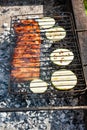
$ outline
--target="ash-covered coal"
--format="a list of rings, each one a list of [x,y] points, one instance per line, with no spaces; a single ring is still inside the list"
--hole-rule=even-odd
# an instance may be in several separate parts
[[[0,130],[11,130],[9,129],[16,130],[86,130],[84,120],[84,115],[83,111],[69,110],[62,111],[64,110],[60,111],[38,111],[18,112],[11,112],[13,113],[8,112],[0,113]],[[8,90],[9,84],[9,79],[11,66],[10,62],[12,57],[12,53],[15,46],[15,40],[13,43],[11,40],[13,37],[11,33],[10,35],[9,28],[6,24],[2,27],[4,27],[4,31],[1,35],[0,33],[0,108],[17,108],[39,106],[56,106],[56,105],[60,106],[64,106],[69,105],[74,106],[78,105],[79,101],[78,98],[72,98],[74,97],[69,98],[67,94],[66,96],[65,94],[65,99],[63,94],[61,99],[56,95],[52,93],[50,93],[48,94],[48,98],[42,98],[42,95],[32,94],[31,95],[26,97],[26,98],[20,95],[14,95],[10,94]],[[42,70],[42,77],[45,77],[48,73],[48,75],[45,79],[49,78],[50,72],[48,71]],[[46,52],[51,46],[51,43],[49,47],[49,40],[45,42],[48,42],[48,46],[47,44],[46,46],[44,41],[44,45],[42,45],[42,49],[44,47]],[[45,56],[45,52],[43,52],[41,53],[42,57],[44,57],[44,55],[47,59],[47,61],[49,61],[49,56],[47,55]],[[10,11],[6,9],[4,9],[1,13],[2,13],[2,15],[7,13]],[[52,6],[47,9],[47,13],[52,12]],[[62,8],[60,5],[57,10],[57,8],[56,7],[56,11],[62,10]],[[13,5],[13,1],[9,0],[9,5]],[[25,3],[26,2],[20,1],[23,6]],[[19,84],[19,88],[22,87],[23,85],[22,83],[21,86]],[[49,65],[49,63],[50,62],[46,62],[46,65]],[[17,6],[18,2],[18,1],[15,1]],[[24,84],[28,87],[29,84]],[[50,4],[49,0],[48,2],[47,0],[46,2]],[[44,62],[42,62],[42,67],[44,64]],[[36,2],[34,1],[27,1],[30,2]],[[38,0],[41,2],[43,1]],[[48,10],[51,9],[51,11]],[[53,4],[52,2],[51,5]],[[41,59],[44,60],[43,58]],[[38,97],[37,99],[35,98]]]
[[[3,130],[13,129],[14,130],[56,130],[60,129],[67,130],[85,130],[85,126],[83,118],[84,118],[84,114],[83,111],[78,111],[74,110],[74,111],[67,110],[65,111],[35,111],[23,112],[1,113],[0,114],[0,129]],[[10,49],[14,47],[13,46],[14,44],[11,45],[10,39],[11,37],[11,35],[9,35],[5,38],[7,39],[0,39],[5,41],[0,44],[0,62],[1,60],[0,67],[0,107],[3,108],[11,108],[30,107],[36,106],[53,105],[60,105],[58,106],[65,105],[78,105],[78,98],[68,98],[68,100],[67,100],[64,98],[57,98],[56,95],[53,99],[49,99],[49,97],[46,101],[45,99],[41,100],[41,94],[37,100],[33,99],[35,98],[35,94],[30,97],[24,98],[20,95],[21,96],[10,95],[8,91],[8,83],[10,72],[9,73],[10,67],[10,57],[11,57],[10,53]],[[37,98],[37,95],[36,96]]]

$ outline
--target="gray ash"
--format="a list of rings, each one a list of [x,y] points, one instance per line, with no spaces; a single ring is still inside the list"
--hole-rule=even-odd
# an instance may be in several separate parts
[[[78,129],[85,130],[84,119],[83,121],[84,115],[83,111],[78,111],[74,110],[74,111],[67,110],[65,111],[36,111],[22,112],[4,113],[0,113],[0,128],[5,130],[5,129],[7,130],[12,128],[14,130],[26,129],[27,130],[58,130],[59,127],[59,129],[70,130],[76,130]],[[4,40],[4,41],[0,46],[0,57],[1,61],[0,70],[0,81],[1,85],[0,90],[0,107],[5,108],[14,108],[27,107],[40,106],[60,105],[58,106],[67,105],[78,105],[78,98],[72,98],[74,97],[68,98],[58,98],[57,95],[50,93],[51,94],[50,96],[54,96],[53,98],[49,98],[49,96],[49,94],[47,99],[43,98],[42,99],[42,95],[33,95],[26,97],[28,98],[23,98],[20,94],[19,96],[11,95],[8,92],[8,84],[10,64],[10,52],[9,50],[11,46],[13,48],[13,44],[11,45],[11,43],[7,41],[9,40]],[[36,101],[36,97],[38,97],[37,99]],[[27,84],[26,85],[27,87]]]
[[[78,97],[75,97],[71,96],[70,99],[66,93],[65,98],[64,97],[64,93],[63,95],[56,95],[56,94],[52,92],[46,95],[44,94],[45,95],[39,94],[41,95],[35,94],[31,94],[26,97],[26,96],[9,94],[8,89],[8,85],[10,73],[11,66],[10,63],[12,56],[13,50],[15,46],[15,42],[13,41],[12,43],[11,39],[13,38],[12,33],[11,36],[7,28],[7,31],[6,31],[1,34],[0,35],[0,70],[0,107],[3,108],[20,108],[24,107],[43,106],[57,106],[55,105],[61,106],[65,106],[69,105],[74,106],[79,105],[79,101]],[[84,112],[79,110],[80,111],[74,110],[68,110],[62,111],[64,110],[60,111],[37,111],[19,112],[15,112],[9,113],[11,112],[0,113],[0,129],[3,130],[10,130],[8,129],[17,130],[61,130],[86,130],[84,120]],[[50,72],[49,72],[42,70],[42,78],[46,80],[48,78],[49,78]],[[17,85],[19,85],[19,88],[24,86],[25,85],[27,90],[29,84],[27,83],[24,84],[22,83]],[[59,13],[59,9],[60,10],[62,11],[63,9],[60,5],[61,0],[58,5],[60,6],[55,10]],[[47,9],[47,13],[52,12],[52,6],[48,8]],[[9,12],[9,10],[3,10],[2,13],[2,15]],[[13,5],[14,3],[13,1],[9,0],[9,5]],[[49,56],[46,57],[44,52],[43,51],[41,55],[45,56],[49,61]],[[47,46],[45,47],[44,45],[45,51],[47,50],[48,50],[49,46],[48,44],[48,48]],[[21,1],[19,2],[23,5],[25,5],[25,2]],[[15,87],[14,85],[14,89],[17,89],[16,85]],[[49,0],[48,2],[47,0],[46,2],[50,4]],[[18,1],[14,1],[17,2],[16,5],[18,4]],[[47,96],[49,97],[47,98],[43,98]],[[47,62],[45,63],[48,64],[50,63],[48,62]],[[28,2],[33,2],[28,0]],[[44,63],[44,62],[42,62],[42,66]],[[46,78],[46,79],[45,78],[46,75],[48,75]],[[43,44],[45,45],[45,41]],[[1,1],[3,2],[5,0]],[[62,96],[62,98],[58,98],[61,97]],[[53,4],[52,2],[51,5]],[[50,12],[49,10],[50,8]]]

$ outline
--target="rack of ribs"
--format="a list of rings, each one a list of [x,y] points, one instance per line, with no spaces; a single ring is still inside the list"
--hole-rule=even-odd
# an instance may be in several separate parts
[[[16,46],[14,50],[12,61],[11,63],[12,67],[11,73],[11,77],[17,81],[26,81],[31,80],[37,78],[39,78],[40,74],[40,43],[41,45],[40,29],[38,24],[39,23],[34,20],[20,20],[20,22],[18,23],[14,23],[14,31],[16,35],[17,39],[16,40]]]

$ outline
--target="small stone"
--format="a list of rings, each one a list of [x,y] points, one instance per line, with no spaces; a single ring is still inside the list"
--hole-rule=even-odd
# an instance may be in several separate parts
[[[65,113],[61,114],[60,118],[63,119],[65,118],[65,114],[63,114]]]
[[[2,26],[3,28],[7,28],[8,27],[8,23],[4,23]]]
[[[16,130],[16,129],[13,125],[9,124],[7,124],[4,128],[4,130]]]
[[[47,130],[47,128],[46,124],[42,123],[40,124],[39,125],[39,129],[43,130]]]
[[[10,28],[6,28],[5,31],[10,31]]]
[[[44,48],[50,48],[52,44],[48,43],[47,42],[44,46],[46,47]]]
[[[0,90],[0,96],[4,96],[5,95],[7,91],[4,89],[5,90]]]
[[[0,121],[4,122],[6,119],[7,114],[5,113],[0,113]]]
[[[8,9],[3,9],[2,13],[5,13],[10,10]]]
[[[0,102],[0,107],[2,107],[6,106],[6,103],[4,102]]]
[[[5,113],[1,113],[0,116],[2,117],[6,117],[7,115],[7,113],[3,112]]]
[[[4,35],[0,35],[0,39],[4,39],[6,37]]]
[[[26,100],[27,106],[30,106],[31,102],[30,100]]]
[[[79,124],[78,127],[79,130],[85,130],[85,125],[83,124]]]
[[[3,35],[6,36],[9,34],[8,31],[4,31]]]
[[[31,19],[32,17],[33,16],[28,16],[27,19]]]
[[[72,104],[72,106],[78,105],[78,98],[74,98],[76,99],[73,99]]]
[[[0,126],[0,130],[5,130],[5,126]]]
[[[15,107],[18,108],[20,107],[20,104],[15,104]]]

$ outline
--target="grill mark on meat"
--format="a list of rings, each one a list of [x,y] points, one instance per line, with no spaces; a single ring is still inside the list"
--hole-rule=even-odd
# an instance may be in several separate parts
[[[40,33],[40,29],[38,24],[39,23],[34,20],[20,20],[20,23],[14,23],[14,29],[16,36],[17,34],[16,46],[14,50],[13,58],[12,63],[11,63],[13,67],[12,67],[13,69],[11,71],[11,76],[17,81],[24,81],[31,80],[37,78],[39,78],[40,74],[40,46],[41,42]]]

